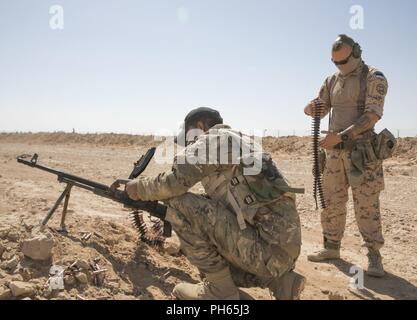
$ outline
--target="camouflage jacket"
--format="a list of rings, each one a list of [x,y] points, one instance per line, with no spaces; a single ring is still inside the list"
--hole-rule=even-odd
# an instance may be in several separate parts
[[[197,183],[201,182],[207,194],[210,198],[223,204],[232,211],[236,213],[238,224],[242,230],[246,228],[246,223],[258,227],[262,236],[270,242],[277,243],[301,243],[299,219],[295,206],[295,196],[293,192],[300,191],[290,187],[287,181],[278,169],[269,154],[262,152],[261,145],[251,138],[231,129],[225,125],[217,125],[201,135],[174,158],[172,169],[153,177],[140,177],[137,181],[138,195],[143,200],[163,200],[182,195]]]
[[[363,62],[356,70],[349,74],[344,76],[338,72],[333,75],[326,78],[319,92],[319,98],[324,102],[326,114],[332,109],[332,115],[329,130],[339,132],[345,129],[354,123],[362,115],[358,107],[358,99],[360,92],[360,81],[362,69],[365,67]],[[383,73],[374,67],[369,66],[369,71],[366,78],[366,93],[363,112],[371,112],[376,114],[380,119],[383,115],[384,103],[388,88],[388,83]]]

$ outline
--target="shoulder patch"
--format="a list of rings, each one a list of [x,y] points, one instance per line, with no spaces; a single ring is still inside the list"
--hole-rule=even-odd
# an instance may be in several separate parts
[[[373,73],[374,76],[378,78],[385,79],[386,79],[384,75],[381,71],[377,71]]]
[[[376,88],[377,92],[381,95],[382,95],[382,96],[386,94],[387,90],[386,86],[380,83],[379,83]]]

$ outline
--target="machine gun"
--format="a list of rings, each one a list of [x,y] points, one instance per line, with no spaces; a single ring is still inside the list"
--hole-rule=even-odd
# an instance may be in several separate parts
[[[41,228],[44,228],[62,202],[64,202],[59,232],[67,232],[65,224],[66,215],[72,187],[78,187],[89,191],[99,196],[118,202],[129,208],[134,210],[131,214],[134,226],[138,229],[141,240],[149,244],[158,245],[163,242],[164,237],[169,237],[171,233],[171,226],[168,222],[164,221],[166,213],[167,207],[157,201],[137,201],[130,199],[125,191],[118,189],[120,186],[139,176],[146,168],[154,154],[156,148],[151,148],[138,161],[134,163],[134,168],[128,179],[119,179],[109,186],[74,175],[50,168],[46,166],[38,164],[38,154],[30,155],[22,155],[17,157],[17,162],[51,173],[56,175],[60,183],[65,183],[66,187],[41,223]],[[146,211],[152,216],[158,218],[157,221],[152,228],[153,234],[150,233],[143,219],[141,211]]]

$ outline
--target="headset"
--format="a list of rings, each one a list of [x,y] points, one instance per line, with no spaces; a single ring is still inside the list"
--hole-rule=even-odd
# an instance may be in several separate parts
[[[362,50],[360,45],[358,44],[360,43],[355,42],[352,48],[353,48],[352,54],[354,58],[360,58],[362,55]]]
[[[352,47],[352,56],[356,59],[361,58],[362,54],[362,50],[360,45],[352,39],[349,37],[345,35],[339,35],[334,44],[335,49],[336,48],[339,47],[343,44],[346,44]]]

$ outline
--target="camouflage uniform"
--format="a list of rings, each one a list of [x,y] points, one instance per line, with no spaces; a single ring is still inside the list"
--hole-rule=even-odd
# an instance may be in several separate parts
[[[371,150],[367,150],[364,159],[364,165],[362,174],[358,175],[352,165],[352,154],[350,150],[336,148],[328,151],[323,176],[323,188],[328,207],[321,212],[321,219],[326,247],[330,249],[338,249],[344,232],[346,220],[346,204],[348,200],[348,187],[352,188],[355,215],[360,232],[367,247],[376,250],[380,249],[384,243],[381,226],[379,195],[384,188],[382,162],[375,157]],[[355,123],[362,114],[358,108],[358,97],[360,89],[360,77],[364,64],[362,63],[355,71],[345,76],[339,73],[327,78],[320,90],[319,97],[325,104],[327,112],[332,111],[329,131],[340,132]],[[370,67],[366,80],[366,96],[364,112],[373,112],[382,118],[385,97],[388,86],[385,76],[375,68]],[[358,138],[366,139],[374,135],[373,130]]]
[[[292,268],[300,252],[301,240],[300,220],[295,205],[295,198],[291,189],[270,158],[268,166],[278,173],[279,189],[269,190],[267,196],[261,192],[264,185],[263,173],[251,176],[242,175],[240,163],[228,150],[226,164],[221,164],[218,157],[215,162],[203,163],[207,157],[206,153],[200,154],[198,163],[191,164],[186,158],[187,155],[194,155],[214,141],[220,141],[219,148],[226,146],[231,150],[230,142],[234,139],[242,139],[242,136],[225,125],[216,125],[190,145],[175,157],[172,169],[155,177],[141,177],[138,181],[138,194],[142,200],[163,200],[168,206],[166,220],[170,222],[180,239],[182,250],[189,260],[193,264],[203,273],[213,273],[229,266],[236,284],[247,287],[252,286],[267,286],[275,278],[280,276]],[[201,182],[207,195],[200,195],[187,192],[196,182]],[[252,191],[253,186],[261,187]],[[244,137],[241,143],[246,143]],[[263,154],[265,159],[269,155]]]

